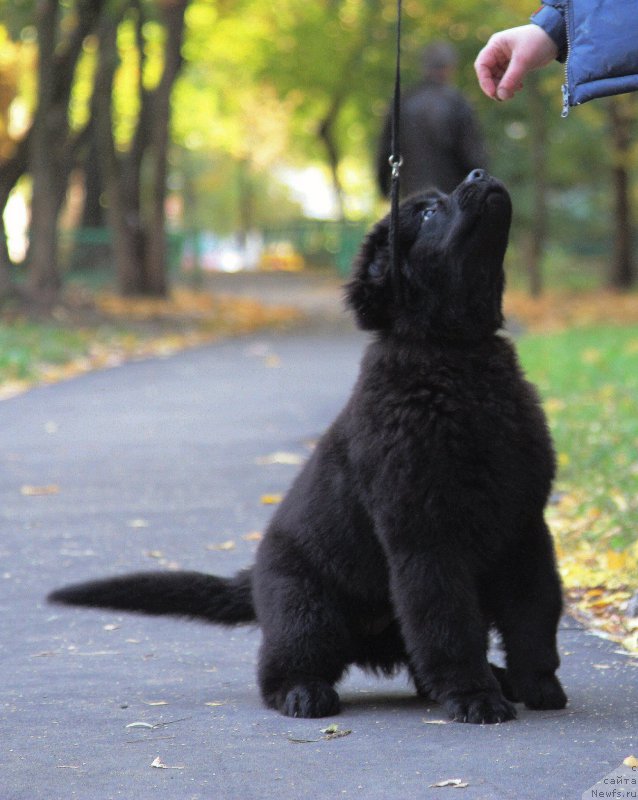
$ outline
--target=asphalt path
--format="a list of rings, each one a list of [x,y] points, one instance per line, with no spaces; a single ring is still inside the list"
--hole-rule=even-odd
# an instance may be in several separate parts
[[[638,771],[617,769],[628,755],[637,754],[638,662],[566,618],[560,631],[561,678],[571,701],[565,711],[531,712],[519,707],[519,720],[489,727],[446,722],[440,707],[416,700],[404,674],[388,681],[354,669],[340,687],[344,712],[331,720],[294,720],[262,708],[254,678],[259,631],[254,628],[224,629],[186,621],[47,606],[46,592],[68,582],[135,570],[174,566],[229,575],[249,563],[272,510],[261,498],[284,492],[315,441],[344,402],[356,375],[365,337],[348,326],[335,310],[335,323],[227,341],[162,359],[131,363],[30,392],[0,403],[0,491],[2,506],[0,549],[0,800],[151,800],[279,800],[352,798],[398,800],[460,796],[470,800],[557,800],[577,798],[610,773],[626,782],[600,784],[600,791],[638,791]],[[453,779],[461,785],[433,786]]]

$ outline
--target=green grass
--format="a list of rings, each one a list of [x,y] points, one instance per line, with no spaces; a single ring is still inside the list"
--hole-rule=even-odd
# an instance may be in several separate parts
[[[90,332],[48,323],[35,323],[21,320],[9,323],[0,322],[0,383],[8,381],[21,380],[31,381],[37,379],[43,364],[59,365],[64,364],[84,354],[90,345]]]
[[[638,535],[638,325],[573,329],[557,334],[524,336],[519,343],[519,352],[528,376],[540,389],[548,415],[559,459],[558,488],[574,494],[577,499],[574,515],[587,523],[581,526],[581,535],[590,542],[621,550],[635,543]]]

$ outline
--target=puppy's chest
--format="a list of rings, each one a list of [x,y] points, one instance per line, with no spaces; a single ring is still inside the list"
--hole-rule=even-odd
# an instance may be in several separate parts
[[[416,372],[398,381],[395,376],[371,389],[361,407],[364,418],[360,424],[369,431],[367,439],[379,460],[389,457],[399,457],[423,463],[433,458],[446,461],[455,460],[495,467],[505,461],[512,467],[513,460],[541,457],[541,451],[551,449],[540,410],[516,375],[491,379],[485,375],[420,375]]]

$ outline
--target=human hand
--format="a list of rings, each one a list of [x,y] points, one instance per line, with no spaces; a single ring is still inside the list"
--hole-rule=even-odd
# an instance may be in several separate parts
[[[477,56],[474,66],[480,87],[487,96],[499,100],[510,100],[518,90],[522,88],[522,79],[531,70],[544,66],[554,60],[558,54],[557,46],[551,37],[538,25],[530,24],[495,33]]]

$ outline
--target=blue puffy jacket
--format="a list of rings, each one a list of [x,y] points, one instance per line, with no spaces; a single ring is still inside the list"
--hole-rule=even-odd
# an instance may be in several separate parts
[[[634,0],[543,0],[543,6],[531,17],[531,21],[543,28],[555,41],[559,49],[559,60],[565,62],[565,83],[563,87],[563,116],[567,115],[569,106],[575,106],[595,98],[638,90],[638,2]]]

